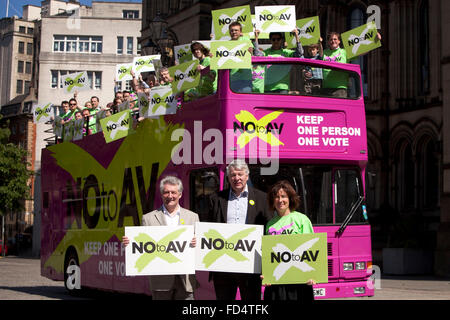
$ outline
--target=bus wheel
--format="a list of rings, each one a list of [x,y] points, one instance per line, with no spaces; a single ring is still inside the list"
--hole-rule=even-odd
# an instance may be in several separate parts
[[[64,284],[66,289],[72,294],[76,295],[80,291],[81,287],[81,270],[79,266],[78,256],[74,248],[69,248],[66,254],[64,265]]]

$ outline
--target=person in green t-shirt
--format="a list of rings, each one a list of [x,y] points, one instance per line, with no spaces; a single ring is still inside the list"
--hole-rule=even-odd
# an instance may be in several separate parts
[[[252,93],[252,69],[230,69],[230,86],[232,91],[240,93]],[[232,41],[242,40],[251,40],[246,36],[242,36],[242,26],[239,22],[235,21],[229,25],[229,33]],[[248,49],[251,54],[253,54],[254,49],[253,46]]]
[[[323,69],[323,76],[322,93],[327,96],[347,98],[347,89],[349,80],[349,76],[347,72],[339,71],[337,70]],[[348,59],[346,54],[346,50],[340,47],[341,41],[341,35],[337,32],[330,32],[327,36],[327,41],[328,47],[323,53],[323,60],[326,61],[342,63],[348,63],[350,59]],[[381,34],[377,31],[377,36],[375,41],[381,40]]]
[[[300,199],[290,183],[284,180],[276,183],[271,189],[268,194],[268,203],[270,208],[276,212],[276,215],[266,224],[265,233],[269,235],[290,234],[295,234],[314,233],[313,227],[311,222],[307,216],[294,210],[300,205]],[[305,284],[294,284],[272,285],[266,286],[264,294],[264,300],[299,300],[303,303],[311,303],[314,299],[312,286],[316,282],[311,279]]]
[[[210,54],[209,49],[204,46],[199,42],[195,42],[191,44],[191,51],[194,57],[199,60],[199,64],[197,70],[202,73],[199,85],[195,88],[190,89],[185,92],[185,100],[194,100],[194,99],[214,94],[217,89],[217,70],[210,70]]]
[[[272,32],[269,34],[269,38],[272,44],[271,47],[262,52],[259,48],[258,40],[259,30],[255,31],[255,56],[282,57],[303,57],[303,48],[299,39],[298,30],[296,27],[292,32],[295,37],[297,45],[294,50],[283,48],[284,40],[284,33],[280,32]],[[290,76],[291,65],[286,65],[278,64],[276,65],[267,65],[264,78],[265,83],[264,92],[288,94],[289,90]]]
[[[322,90],[323,94],[327,96],[338,97],[347,97],[348,75],[346,72],[339,71],[337,70],[323,69],[323,81]],[[327,41],[328,47],[323,53],[323,60],[327,61],[343,63],[347,63],[347,58],[345,49],[340,47],[341,40],[340,39],[340,34],[336,32],[330,32],[327,37]]]

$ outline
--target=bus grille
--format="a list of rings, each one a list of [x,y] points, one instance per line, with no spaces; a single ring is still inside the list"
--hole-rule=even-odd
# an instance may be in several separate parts
[[[328,275],[329,277],[333,276],[333,259],[329,259],[328,260]],[[329,258],[333,255],[332,248],[332,243],[327,243],[327,250],[328,256]]]

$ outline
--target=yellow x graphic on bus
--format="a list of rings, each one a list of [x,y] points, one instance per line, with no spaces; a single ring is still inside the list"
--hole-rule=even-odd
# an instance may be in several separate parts
[[[243,133],[239,137],[237,141],[240,147],[240,148],[244,148],[253,138],[257,137],[264,141],[272,146],[285,145],[271,132],[274,130],[278,130],[278,136],[281,131],[282,125],[272,124],[272,121],[278,118],[284,111],[280,110],[272,112],[262,117],[261,119],[257,120],[254,115],[247,111],[243,110],[238,114],[234,117],[240,122],[240,126],[239,130]]]

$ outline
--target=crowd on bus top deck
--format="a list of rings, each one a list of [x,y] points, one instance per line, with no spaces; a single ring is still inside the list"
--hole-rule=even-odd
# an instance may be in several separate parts
[[[126,90],[120,91],[115,87],[114,97],[112,102],[102,105],[98,97],[94,96],[82,106],[77,100],[77,93],[68,101],[62,101],[61,106],[63,111],[60,115],[62,124],[78,117],[89,117],[89,133],[96,133],[94,115],[100,110],[106,110],[106,116],[118,112],[118,106],[128,100],[130,109],[137,112],[137,93],[144,92],[149,96],[152,87],[169,85],[173,80],[170,75],[167,67],[163,66],[158,71],[149,73],[143,78],[141,73],[138,77],[132,71],[131,91]],[[284,57],[296,57],[344,63],[348,62],[345,49],[341,48],[340,34],[336,32],[330,32],[327,37],[327,49],[323,50],[322,38],[315,44],[309,45],[305,51],[299,38],[299,31],[296,27],[292,32],[296,41],[296,46],[294,50],[285,48],[284,32],[273,32],[269,34],[271,46],[264,50],[260,49],[258,38],[261,31],[255,29],[255,38],[248,50],[253,56]],[[289,72],[283,71],[284,66],[271,66],[271,68],[261,65],[255,65],[250,69],[230,69],[231,89],[236,92],[243,93],[276,93],[280,94],[297,93],[289,90]],[[309,94],[322,94],[332,97],[346,97],[348,77],[345,73],[337,71],[306,66],[303,70],[304,93]],[[197,70],[201,73],[200,83],[197,87],[177,95],[178,100],[189,101],[215,93],[217,89],[217,71],[210,69],[211,55],[209,49],[199,42],[195,42],[191,44],[192,56],[200,61]],[[250,40],[250,38],[242,34],[242,25],[236,21],[229,24],[229,33],[232,41],[241,40]],[[377,41],[381,40],[381,34],[377,33]],[[280,78],[279,74],[285,74]],[[272,78],[277,80],[271,81]]]

